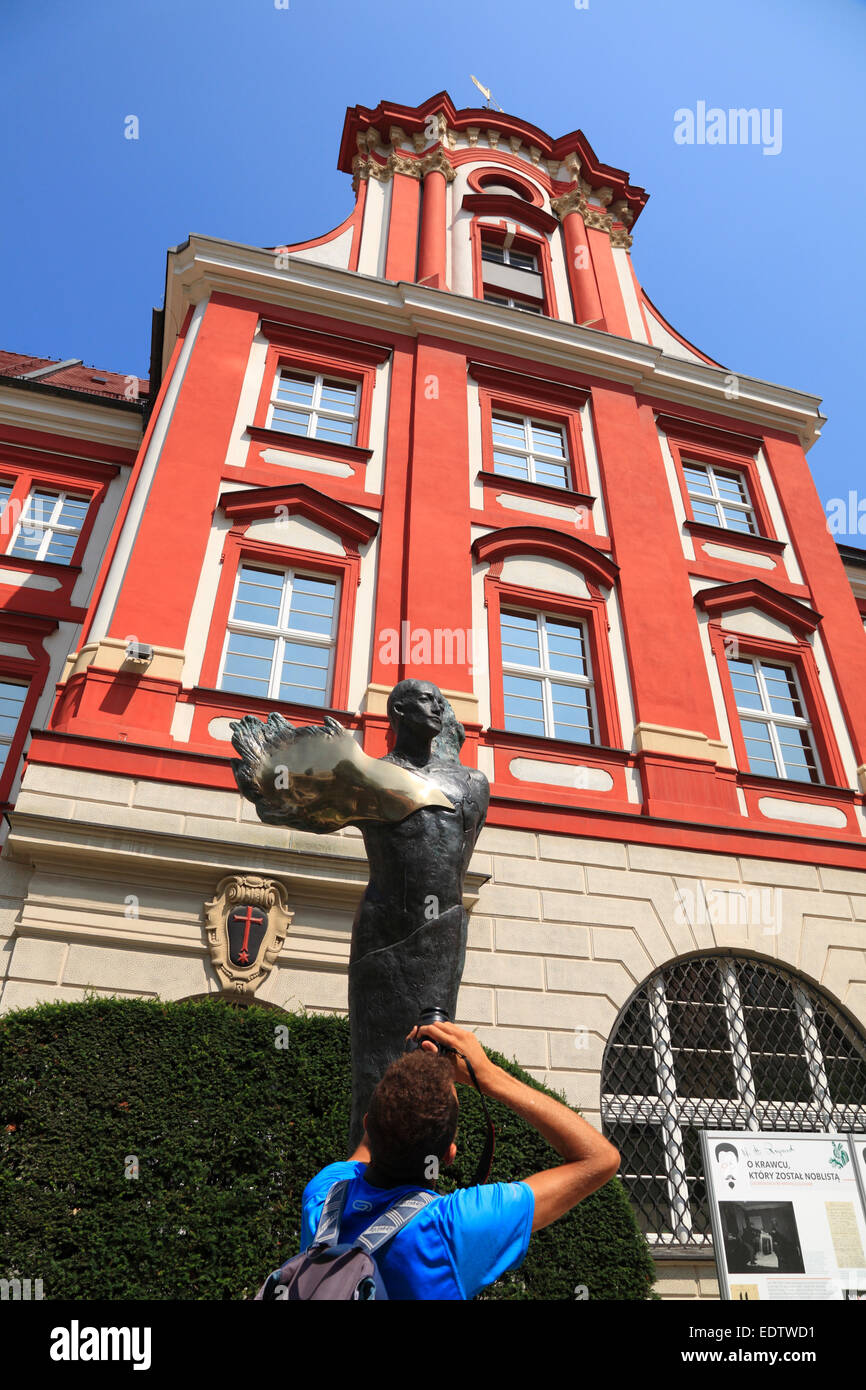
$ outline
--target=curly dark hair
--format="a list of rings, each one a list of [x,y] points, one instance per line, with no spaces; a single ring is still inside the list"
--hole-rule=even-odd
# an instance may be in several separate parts
[[[431,1157],[443,1158],[457,1133],[458,1104],[454,1087],[452,1067],[446,1059],[426,1051],[419,1050],[408,1053],[390,1065],[373,1093],[368,1109],[367,1128],[372,1158],[377,1167],[392,1174],[418,1174]]]

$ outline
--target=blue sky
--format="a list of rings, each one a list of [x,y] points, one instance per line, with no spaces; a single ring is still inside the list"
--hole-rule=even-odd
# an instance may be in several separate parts
[[[866,193],[861,171],[866,123],[866,8],[861,0],[727,0],[713,5],[687,0],[563,0],[446,0],[408,5],[399,0],[287,0],[149,0],[5,1],[0,69],[5,217],[0,219],[1,347],[147,374],[151,306],[162,301],[166,249],[196,232],[267,246],[318,235],[343,219],[352,206],[350,179],[335,168],[345,107],[388,99],[412,105],[445,88],[459,107],[480,102],[468,74],[480,76],[501,106],[556,136],[581,127],[602,160],[625,170],[652,195],[636,229],[633,263],[649,295],[680,331],[729,368],[822,395],[829,424],[808,457],[824,502],[863,486],[863,320],[866,313],[866,273],[861,245]],[[675,111],[708,105],[781,110],[781,150],[766,156],[759,145],[681,145],[674,140]],[[139,117],[139,140],[124,139],[126,116]]]

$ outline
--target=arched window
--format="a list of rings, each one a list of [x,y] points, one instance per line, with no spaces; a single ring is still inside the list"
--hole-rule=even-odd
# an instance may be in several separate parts
[[[622,1153],[621,1173],[642,1227],[657,1246],[708,1246],[712,1241],[698,1133],[703,1128],[866,1133],[866,1041],[854,1025],[818,986],[771,962],[724,952],[682,958],[658,971],[638,989],[619,1016],[607,1044],[602,1071],[602,1118],[606,1134]]]

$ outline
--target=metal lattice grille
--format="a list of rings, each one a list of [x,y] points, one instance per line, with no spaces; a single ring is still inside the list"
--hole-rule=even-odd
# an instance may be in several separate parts
[[[618,1019],[605,1052],[602,1080],[602,1118],[606,1134],[623,1155],[620,1174],[631,1196],[641,1227],[657,1245],[711,1245],[711,1233],[698,1134],[702,1128],[866,1133],[866,1041],[827,996],[792,973],[768,963],[726,953],[691,957],[664,968],[642,985]]]

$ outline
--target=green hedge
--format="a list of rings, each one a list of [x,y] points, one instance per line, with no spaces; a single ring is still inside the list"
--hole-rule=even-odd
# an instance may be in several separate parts
[[[42,1278],[45,1299],[238,1299],[251,1297],[268,1271],[297,1251],[302,1191],[310,1178],[327,1163],[346,1157],[349,1104],[349,1036],[345,1019],[320,1015],[292,1015],[254,1005],[237,1009],[218,998],[178,1003],[114,999],[42,1006],[0,1017],[0,1277]],[[651,1296],[652,1263],[618,1179],[613,1181],[565,1218],[533,1237],[525,1263],[482,1296],[504,1299],[572,1299],[581,1284],[594,1299],[643,1299]],[[531,1128],[497,1104],[494,1180],[515,1180],[557,1161],[549,1147]],[[468,1179],[481,1150],[484,1121],[477,1095],[463,1088],[456,1184]],[[497,1058],[510,1072],[535,1085],[515,1064]],[[124,1176],[133,1156],[138,1162],[138,1179]]]

